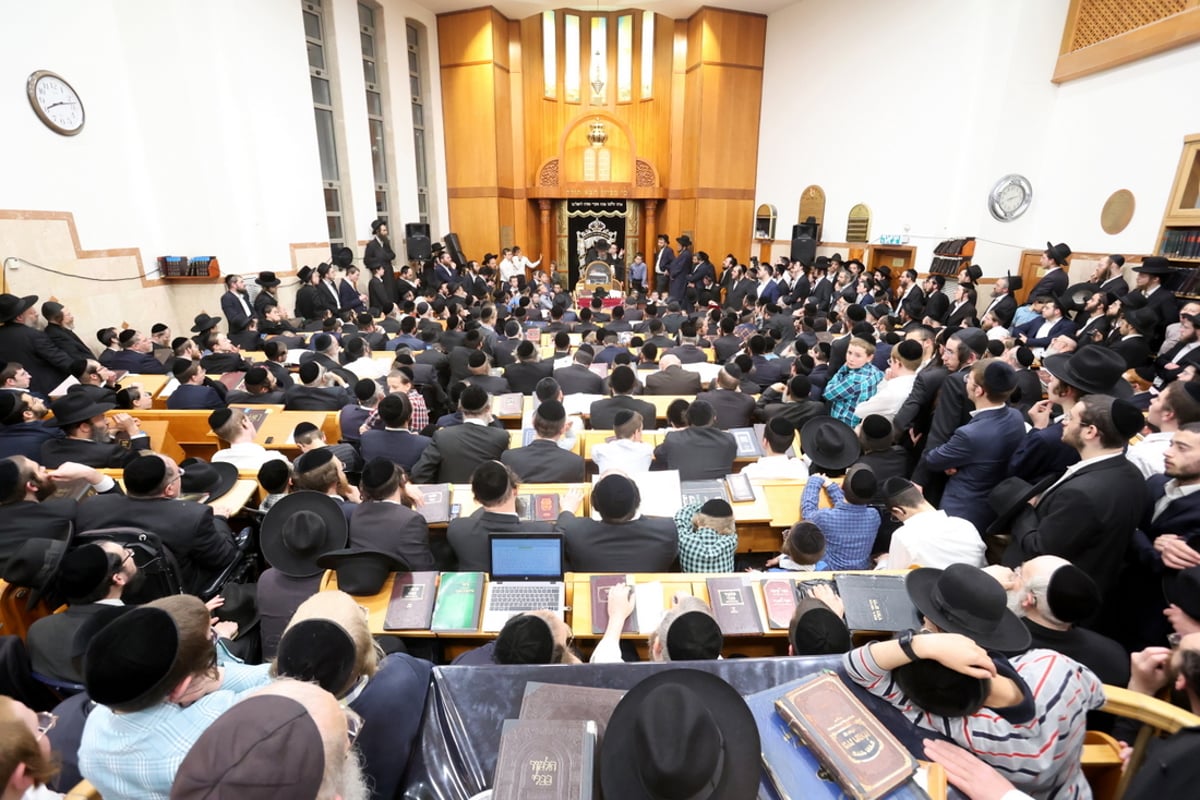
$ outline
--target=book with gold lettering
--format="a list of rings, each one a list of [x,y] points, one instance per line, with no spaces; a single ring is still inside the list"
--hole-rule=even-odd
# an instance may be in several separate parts
[[[917,769],[917,761],[849,689],[838,675],[830,672],[820,674],[774,690],[782,693],[774,703],[776,711],[801,743],[808,748],[831,778],[854,800],[876,800],[909,781]],[[767,762],[773,771],[779,765],[775,759]]]
[[[527,681],[525,688],[519,715],[521,719],[569,720],[592,721],[596,723],[598,747],[602,742],[604,731],[617,704],[626,695],[623,690]]]
[[[383,626],[385,630],[424,630],[429,629],[433,614],[434,606],[435,588],[438,573],[433,571],[420,571],[416,572],[399,572],[395,574]]]
[[[847,627],[852,631],[879,631],[892,632],[921,628],[921,623],[914,605],[907,594],[904,575],[883,575],[847,573],[835,576],[836,589],[843,602]]]
[[[715,618],[724,635],[755,634],[764,632],[752,585],[741,577],[706,578],[710,604]]]
[[[492,800],[590,800],[593,795],[595,775],[594,763],[597,727],[594,721],[516,719],[503,721],[492,790]]]
[[[432,484],[418,485],[417,489],[422,493],[423,505],[415,510],[423,516],[428,524],[445,523],[450,520],[450,506],[451,484]]]
[[[771,630],[788,630],[797,605],[795,582],[786,578],[769,578],[762,580],[761,584],[768,625]]]

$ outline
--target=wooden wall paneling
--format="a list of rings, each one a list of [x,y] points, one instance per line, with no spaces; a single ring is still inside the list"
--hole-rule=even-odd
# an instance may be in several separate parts
[[[670,113],[670,121],[668,134],[670,162],[667,185],[672,188],[668,200],[660,210],[660,230],[668,231],[673,239],[683,228],[684,220],[673,198],[678,196],[678,190],[687,184],[684,171],[685,158],[684,137],[684,122],[687,103],[687,56],[688,24],[686,20],[673,21],[670,92],[668,98]]]
[[[495,67],[489,62],[466,66],[446,67],[442,69],[443,106],[446,110],[443,119],[447,157],[447,185],[450,192],[459,187],[498,186],[498,176],[495,143],[497,135],[494,101],[495,89]]]
[[[759,122],[761,104],[762,72],[756,69],[710,65],[704,65],[700,89],[702,93],[701,107],[705,112],[700,126],[700,145],[698,151],[698,185],[709,187],[736,188],[753,190],[756,184]]]
[[[491,8],[479,8],[466,11],[443,14],[438,16],[438,31],[439,57],[443,66],[457,64],[488,62],[493,60],[493,40],[489,30],[492,16]],[[488,33],[481,37],[480,32]]]
[[[488,250],[494,251],[500,240],[500,212],[498,200],[495,196],[467,198],[456,198],[452,196],[449,203],[450,209],[450,230],[458,234],[462,248],[469,259],[478,259]]]
[[[693,20],[699,17],[698,31],[701,39],[701,49],[698,55],[698,60],[710,63],[729,64],[762,68],[764,64],[766,16],[724,9],[704,8],[694,16]]]
[[[1123,34],[1059,56],[1051,80],[1055,83],[1062,83],[1145,58],[1149,56],[1200,41],[1200,7],[1194,6],[1173,15],[1131,30]]]
[[[511,190],[515,187],[514,160],[514,118],[512,109],[509,71],[497,64],[493,69],[492,80],[494,95],[492,100],[494,120],[494,155],[496,166],[496,179],[499,187]],[[486,150],[490,140],[480,138],[476,146]],[[473,116],[469,113],[464,115],[469,120]]]

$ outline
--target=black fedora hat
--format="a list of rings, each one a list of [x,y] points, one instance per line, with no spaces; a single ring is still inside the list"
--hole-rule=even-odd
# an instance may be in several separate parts
[[[34,305],[39,298],[35,295],[19,297],[8,293],[0,294],[0,323],[5,323],[11,321]]]
[[[323,572],[316,560],[323,554],[345,546],[348,539],[348,526],[340,505],[330,497],[314,491],[300,491],[285,496],[273,505],[263,520],[260,533],[260,545],[265,559],[269,565],[290,577],[312,577]]]
[[[32,589],[26,606],[31,610],[47,592],[56,578],[70,542],[70,524],[68,521],[67,536],[62,538],[34,538],[26,539],[4,565],[3,578],[10,584]]]
[[[659,799],[669,797],[704,797],[708,800],[740,800],[755,797],[761,774],[761,739],[752,713],[736,690],[717,676],[696,669],[667,669],[647,677],[630,689],[615,707],[605,730],[604,745],[600,754],[600,776],[603,795],[624,800]]]
[[[313,271],[311,267],[307,265],[305,265],[298,270],[297,275],[298,278],[301,283],[308,283]]]
[[[675,241],[679,244],[684,247],[692,247],[692,242],[691,238],[686,234],[677,237]]]
[[[968,276],[972,281],[979,281],[982,277],[983,274],[982,269],[978,264],[970,264],[965,269]]]
[[[212,329],[222,321],[222,317],[218,316],[211,316],[206,313],[202,312],[194,318],[194,323],[191,329],[192,332],[199,333]]]
[[[280,285],[281,281],[277,277],[275,273],[271,271],[261,271],[256,279],[256,284],[262,287],[270,287]]]
[[[1015,476],[1003,480],[992,489],[988,497],[989,508],[997,516],[985,532],[989,535],[1007,533],[1013,521],[1027,506],[1028,501],[1042,492],[1055,480],[1054,476],[1044,479],[1035,485]]]
[[[860,457],[861,450],[858,438],[851,427],[843,422],[827,416],[813,418],[804,423],[800,431],[802,453],[811,459],[814,466],[830,470],[846,469]]]
[[[336,570],[339,589],[355,596],[370,596],[378,593],[390,574],[397,571],[408,571],[408,565],[402,560],[389,553],[377,550],[365,549],[356,549],[351,547],[328,552],[316,560],[319,567]]]
[[[1129,308],[1121,310],[1122,316],[1126,322],[1140,333],[1144,334],[1152,332],[1159,319],[1158,315],[1154,310],[1147,308]]]
[[[54,419],[45,424],[56,427],[62,427],[89,420],[115,408],[115,403],[104,402],[100,403],[94,402],[85,392],[68,392],[68,394],[52,403],[51,408]]]
[[[1100,290],[1099,286],[1093,283],[1087,282],[1081,282],[1069,286],[1062,295],[1062,299],[1070,308],[1070,310],[1081,310],[1091,296]]]
[[[906,575],[905,584],[910,598],[921,613],[943,631],[967,636],[983,648],[1004,653],[1018,653],[1028,649],[1031,639],[1029,631],[1015,614],[1008,609],[1006,592],[995,579],[981,569],[959,562],[944,569],[919,568]]]
[[[1053,246],[1048,240],[1045,252],[1058,266],[1065,266],[1071,255],[1071,250],[1069,246],[1064,243],[1054,244]]]
[[[1146,274],[1155,275],[1166,275],[1171,274],[1175,271],[1170,265],[1170,261],[1166,257],[1158,256],[1148,256],[1143,259],[1141,264],[1133,268],[1133,271]]]
[[[238,470],[235,464],[220,462],[211,464],[195,457],[186,459],[178,464],[184,473],[181,480],[181,491],[188,494],[206,494],[208,502],[223,496],[235,485],[238,479]]]
[[[1043,367],[1055,377],[1087,394],[1109,394],[1123,399],[1132,396],[1132,387],[1122,377],[1126,369],[1125,360],[1121,355],[1106,347],[1084,347],[1071,354],[1057,354],[1045,357]]]
[[[348,247],[344,246],[333,252],[333,264],[344,270],[352,264],[354,255],[352,250]]]

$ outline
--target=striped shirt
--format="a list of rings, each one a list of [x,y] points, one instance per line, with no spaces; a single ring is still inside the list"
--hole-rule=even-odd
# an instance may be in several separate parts
[[[895,706],[917,727],[941,734],[989,764],[1021,790],[1038,799],[1089,800],[1093,795],[1080,767],[1088,711],[1101,707],[1105,700],[1102,683],[1090,670],[1073,660],[1052,650],[1034,649],[1006,661],[995,659],[1000,675],[1016,680],[1026,697],[1019,706],[1003,709],[985,708],[967,717],[952,718],[933,715],[914,706],[888,673],[878,667],[867,644],[844,655],[843,663],[850,680]]]

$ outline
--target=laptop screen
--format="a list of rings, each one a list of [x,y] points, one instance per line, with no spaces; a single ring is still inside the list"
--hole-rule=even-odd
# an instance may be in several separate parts
[[[558,581],[563,579],[563,540],[560,534],[493,534],[489,536],[490,558],[490,575],[493,580],[519,580]]]

